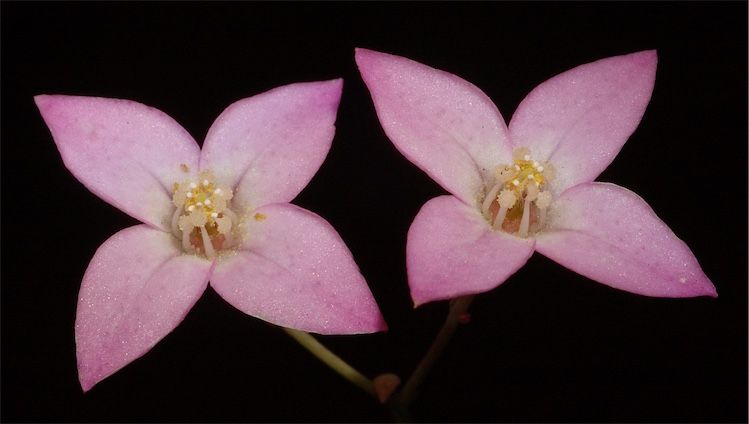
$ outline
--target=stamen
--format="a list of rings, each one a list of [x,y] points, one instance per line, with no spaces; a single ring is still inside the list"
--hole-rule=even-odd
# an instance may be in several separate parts
[[[193,182],[192,181],[189,185],[190,188],[193,189],[197,188],[197,184]]]
[[[172,232],[175,236],[179,237],[179,232],[178,221],[183,211],[183,206],[181,206],[177,208],[176,207],[175,211],[172,216],[171,221],[171,226]]]
[[[206,187],[210,184],[208,180],[206,179],[204,179],[203,182],[203,186],[207,186]]]
[[[190,240],[190,234],[192,231],[192,227],[189,231],[186,227],[182,231],[182,246],[184,251],[187,252],[193,252],[195,248],[191,245]]]
[[[551,202],[551,194],[547,189],[548,183],[554,179],[555,169],[550,163],[534,160],[529,149],[524,147],[519,147],[512,151],[513,164],[507,165],[501,165],[495,168],[493,185],[487,195],[496,193],[496,185],[501,184],[501,194],[497,197],[498,211],[494,204],[494,200],[489,198],[484,199],[481,206],[482,212],[496,230],[514,232],[521,237],[527,237],[530,232],[534,233],[543,228],[546,215],[546,209]],[[523,204],[516,204],[521,200]]]
[[[230,218],[232,223],[232,227],[233,227],[237,226],[239,222],[238,219],[237,215],[231,210],[229,209],[227,209],[222,212]]]
[[[222,191],[220,188],[218,188],[214,190],[214,194],[219,195],[223,192]]]
[[[530,221],[530,204],[531,200],[526,197],[524,203],[524,207],[520,225],[518,235],[523,238],[527,237]]]
[[[527,185],[526,190],[526,200],[531,201],[535,200],[537,197],[539,193],[539,188],[537,184],[533,183]]]
[[[218,217],[218,213],[214,212],[212,214],[211,212],[211,217],[215,219]]]
[[[195,207],[194,205],[191,205],[186,209],[190,212],[194,211]]]
[[[184,195],[188,198],[191,198],[195,195],[191,192],[188,192]]]
[[[204,202],[205,205],[207,206],[211,205],[211,201],[210,199],[206,199]]]
[[[211,259],[215,257],[215,251],[205,226],[201,226],[200,229],[204,250],[207,257]]]
[[[551,202],[552,197],[550,192],[546,191],[539,193],[536,199],[535,203],[539,211],[539,226],[542,227],[545,225],[547,208],[548,208]]]
[[[548,208],[551,202],[552,197],[551,193],[547,191],[545,191],[538,193],[536,200],[536,206],[540,209],[544,209]]]
[[[514,206],[517,201],[517,198],[513,191],[505,189],[500,194],[497,198],[500,208],[495,219],[493,223],[493,228],[500,228],[505,219],[508,210]]]
[[[501,187],[501,183],[496,183],[492,188],[487,194],[482,204],[482,214],[486,216],[492,203],[496,200],[496,197]]]

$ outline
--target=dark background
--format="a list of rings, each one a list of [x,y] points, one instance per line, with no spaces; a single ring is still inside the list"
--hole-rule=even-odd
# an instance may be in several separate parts
[[[323,342],[370,376],[389,371],[408,376],[447,314],[444,301],[412,310],[405,275],[405,234],[420,206],[443,190],[397,152],[383,133],[353,59],[353,47],[364,47],[405,56],[456,74],[474,83],[493,99],[507,121],[524,95],[540,82],[577,65],[610,56],[656,48],[660,56],[655,91],[641,125],[600,179],[637,191],[690,247],[719,291],[719,299],[655,299],[619,292],[575,274],[537,254],[502,286],[475,299],[471,323],[462,327],[427,381],[411,412],[419,421],[747,421],[747,3],[412,3],[228,3],[28,3],[2,2],[2,421],[384,421],[390,417],[378,404],[317,361],[277,328],[235,310],[209,288],[181,325],[144,356],[83,395],[77,380],[73,328],[79,284],[91,256],[105,239],[136,221],[95,197],[68,173],[32,100],[34,94],[53,93],[127,98],[154,106],[173,116],[201,143],[214,118],[233,101],[291,82],[345,78],[333,148],[318,174],[294,202],[321,215],[332,223],[350,247],[391,328],[387,334],[322,338]]]

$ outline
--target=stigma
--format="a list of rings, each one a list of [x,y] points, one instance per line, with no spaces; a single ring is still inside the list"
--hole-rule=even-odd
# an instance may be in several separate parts
[[[533,159],[530,151],[526,148],[518,148],[513,151],[513,163],[508,165],[503,164],[496,167],[488,178],[487,189],[484,198],[481,203],[481,211],[484,217],[494,230],[507,232],[525,238],[543,229],[546,222],[546,212],[553,198],[548,188],[550,182],[554,179],[555,171],[554,167],[548,162],[541,163]]]
[[[234,243],[233,233],[237,226],[237,215],[229,208],[233,193],[230,188],[216,184],[214,175],[209,171],[202,171],[197,180],[188,180],[174,184],[172,200],[176,208],[171,219],[171,225],[172,233],[180,240],[184,251],[188,253],[203,255],[209,258],[214,258],[218,251],[232,247]]]

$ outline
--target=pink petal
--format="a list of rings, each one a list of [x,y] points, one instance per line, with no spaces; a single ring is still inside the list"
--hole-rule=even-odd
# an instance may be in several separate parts
[[[554,77],[536,87],[521,103],[510,122],[510,133],[513,144],[518,147],[528,147],[536,160],[550,160],[557,170],[557,175],[552,188],[557,194],[578,183],[592,181],[609,165],[640,122],[651,96],[655,80],[657,57],[655,49],[632,54],[604,59],[577,67]]]
[[[181,164],[195,170],[199,156],[199,147],[188,133],[174,120],[159,110],[128,100],[56,95],[41,95],[35,97],[36,103],[53,136],[65,164],[75,177],[97,196],[142,222],[164,229],[170,228],[168,220],[172,213],[171,190],[174,183],[184,179]]]
[[[647,296],[668,297],[717,296],[716,289],[701,269],[696,259],[686,244],[675,235],[656,215],[646,202],[634,193],[624,188],[609,183],[586,183],[567,190],[552,206],[552,230],[538,235],[536,249],[541,253],[575,272],[615,288]]]
[[[335,130],[334,124],[343,84],[341,79],[320,82],[300,83],[283,86],[258,95],[240,100],[229,106],[216,120],[208,132],[201,156],[201,169],[211,169],[222,183],[236,188],[236,201],[247,203],[250,207],[258,207],[269,203],[290,201],[305,187],[320,167],[330,148]]]
[[[190,255],[185,255],[175,248],[175,242],[170,234],[150,228],[143,224],[120,231],[102,244],[94,256],[84,276],[79,297],[75,329],[79,377],[84,392],[102,380],[144,354],[179,324],[206,288],[212,262]]]
[[[484,292],[497,287],[524,265],[533,252],[533,239],[523,239],[501,232],[491,230],[488,224],[476,209],[468,206],[453,196],[440,196],[427,202],[417,215],[408,232],[407,249],[407,270],[412,299],[416,306],[431,301]]]
[[[381,124],[387,135],[401,153],[449,192],[472,205],[483,188],[482,173],[493,170],[497,165],[511,163],[511,149],[504,120],[491,100],[480,90],[468,82],[452,74],[438,70],[405,58],[364,49],[356,49],[356,60],[363,79],[370,91]]]
[[[290,204],[271,204],[258,209],[245,223],[247,237],[240,250],[220,261],[211,280],[212,287],[226,300],[241,311],[274,324],[322,334],[351,334],[383,331],[386,327],[377,305],[349,250],[331,225],[314,213]]]

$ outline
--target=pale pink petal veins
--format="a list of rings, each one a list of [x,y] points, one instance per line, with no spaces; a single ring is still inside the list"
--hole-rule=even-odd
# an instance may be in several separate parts
[[[405,157],[424,171],[450,193],[471,204],[475,204],[483,191],[483,177],[498,165],[511,163],[511,149],[504,120],[491,100],[479,89],[461,78],[405,58],[364,49],[356,49],[356,61],[363,79],[369,89],[381,124],[388,137]]]
[[[348,248],[332,226],[314,213],[290,204],[272,204],[256,209],[244,224],[248,236],[237,252],[220,259],[210,283],[224,299],[243,312],[278,325],[321,334],[346,334],[369,333],[384,330],[386,327],[377,305]]]
[[[213,262],[191,255],[183,255],[176,246],[174,238],[170,234],[142,225],[138,225],[120,231],[102,244],[92,259],[82,281],[79,297],[75,327],[79,380],[84,391],[144,354],[179,324],[206,288]]]
[[[613,184],[603,183],[584,183],[568,190],[552,205],[550,229],[537,235],[536,250],[566,267],[591,279],[619,289],[647,296],[668,297],[717,296],[716,289],[701,269],[695,257],[686,244],[675,235],[656,215],[646,202],[633,192]]]
[[[235,203],[253,208],[272,203],[290,201],[306,186],[322,164],[330,148],[335,130],[335,121],[343,83],[341,79],[327,81],[292,84],[276,88],[258,95],[240,100],[229,106],[216,120],[208,132],[201,156],[200,168],[211,170],[222,183],[235,187]]]
[[[528,147],[536,160],[550,160],[558,171],[552,188],[557,194],[578,183],[592,181],[609,165],[640,122],[651,96],[655,80],[657,57],[655,50],[650,50],[626,55],[613,57],[582,65],[554,77],[539,85],[522,101],[512,118],[509,127],[512,142],[517,147]]]
[[[534,239],[523,239],[501,232],[492,230],[476,208],[468,206],[454,196],[440,196],[427,202],[418,213],[408,232],[407,247],[407,270],[412,299],[416,306],[431,301],[484,292],[497,287],[524,265],[533,252]]]
[[[56,95],[41,95],[35,97],[36,103],[53,136],[65,164],[75,177],[97,196],[139,220],[162,229],[169,229],[168,217],[172,214],[171,194],[172,185],[184,178],[181,164],[196,170],[199,157],[199,147],[190,135],[174,120],[159,110],[128,100]]]

